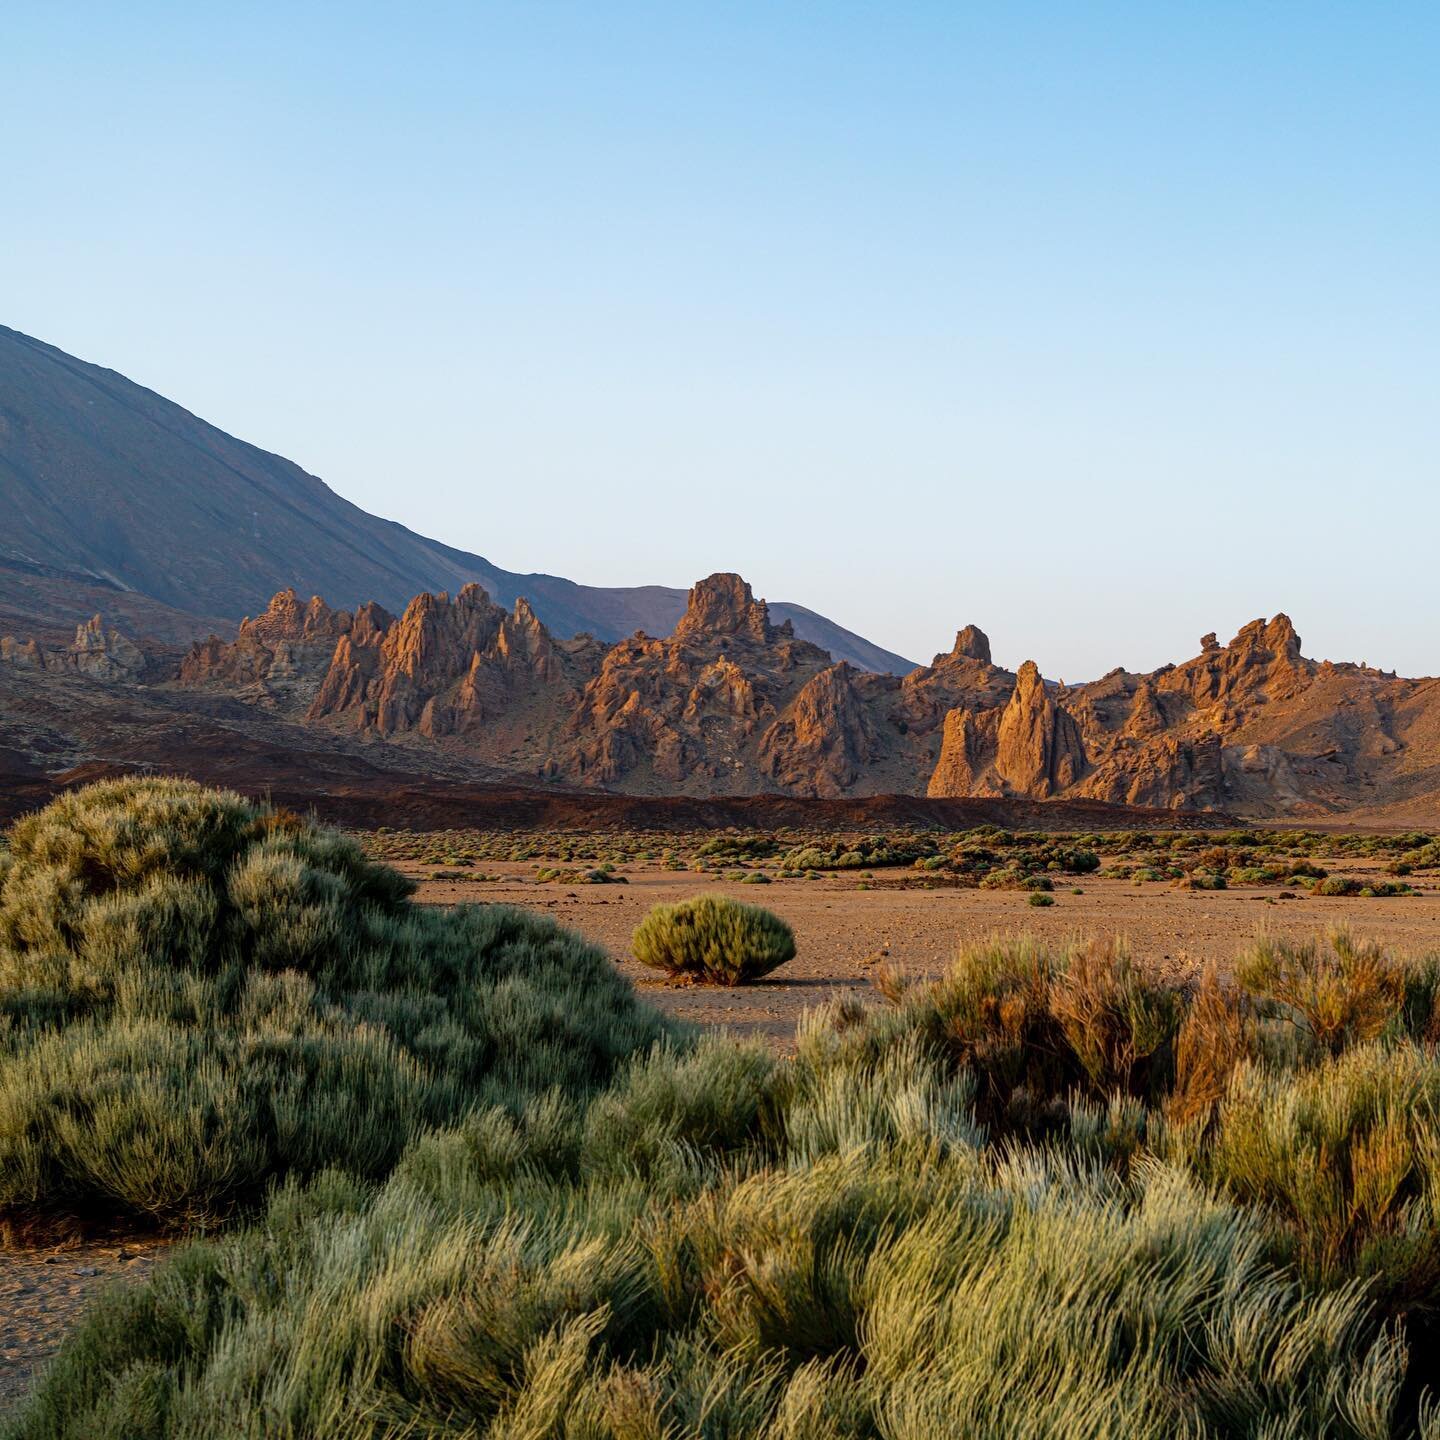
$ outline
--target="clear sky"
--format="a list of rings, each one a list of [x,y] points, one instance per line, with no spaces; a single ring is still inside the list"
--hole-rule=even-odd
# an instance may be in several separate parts
[[[1440,8],[1432,3],[1164,3],[548,3],[102,3],[10,0],[0,21],[0,320],[132,376],[235,434],[293,458],[359,504],[516,570],[542,569],[594,584],[686,583],[716,569],[739,569],[769,598],[798,601],[921,661],[972,620],[990,632],[997,659],[1072,680],[1193,655],[1199,634],[1288,610],[1312,655],[1440,673]]]

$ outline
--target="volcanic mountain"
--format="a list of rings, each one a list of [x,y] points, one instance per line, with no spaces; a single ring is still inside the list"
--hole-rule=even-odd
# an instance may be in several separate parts
[[[713,574],[686,593],[653,587],[605,591],[546,576],[518,576],[362,512],[289,462],[233,439],[149,391],[12,331],[0,333],[0,750],[1,772],[39,787],[76,764],[183,764],[242,752],[257,773],[394,773],[635,796],[860,798],[904,795],[942,806],[958,799],[1202,809],[1260,816],[1365,816],[1431,824],[1440,810],[1440,683],[1307,657],[1287,616],[1252,621],[1225,646],[1208,634],[1193,659],[1143,675],[1120,670],[1068,688],[1045,679],[1029,660],[1012,670],[995,663],[987,635],[971,624],[930,665],[915,667],[800,607],[766,604],[737,574]]]
[[[523,597],[553,633],[568,636],[584,631],[610,643],[638,630],[668,635],[685,611],[685,591],[663,586],[595,588],[545,574],[520,575],[366,513],[288,460],[236,439],[140,385],[8,328],[0,326],[0,633],[33,634],[56,643],[98,611],[153,639],[184,644],[209,630],[228,635],[241,616],[258,613],[276,591],[291,588],[349,607],[370,601],[399,611],[420,591],[455,591],[476,582],[506,607]],[[903,673],[911,663],[801,606],[776,604],[775,617],[858,668]]]

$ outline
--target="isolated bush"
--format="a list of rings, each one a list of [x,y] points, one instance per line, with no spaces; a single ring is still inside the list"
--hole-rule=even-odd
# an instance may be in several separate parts
[[[763,976],[793,958],[795,951],[794,935],[787,924],[769,911],[722,897],[702,896],[682,903],[655,906],[640,923],[632,937],[632,950],[640,963],[673,976],[732,986]]]
[[[171,1224],[213,1221],[258,1198],[273,1178],[338,1166],[366,1178],[383,1176],[423,1128],[451,1122],[475,1105],[507,1103],[550,1088],[581,1094],[606,1081],[618,1060],[667,1033],[660,1018],[639,1006],[604,954],[541,918],[501,907],[447,911],[411,906],[406,879],[366,858],[352,842],[289,814],[184,781],[112,781],[67,794],[14,826],[0,888],[0,1222],[19,1226],[140,1216]]]

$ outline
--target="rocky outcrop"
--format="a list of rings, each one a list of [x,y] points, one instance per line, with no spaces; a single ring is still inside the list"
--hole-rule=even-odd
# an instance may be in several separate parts
[[[1018,672],[1015,690],[1000,720],[997,733],[995,770],[1012,793],[1042,800],[1074,785],[1085,773],[1087,765],[1080,729],[1071,715],[1050,696],[1034,662],[1026,661]]]
[[[277,593],[261,615],[243,620],[234,642],[225,642],[213,635],[194,645],[181,664],[180,681],[187,687],[234,691],[268,707],[309,703],[329,666],[337,641],[349,632],[354,619],[349,612],[332,610],[318,595],[301,604],[293,587]]]
[[[69,647],[42,647],[36,640],[20,641],[12,636],[0,637],[0,662],[48,672],[78,674],[104,682],[137,682],[147,669],[147,657],[138,644],[119,630],[105,627],[102,615],[96,614],[87,622],[77,625],[74,638]]]
[[[679,789],[697,793],[741,793],[752,788],[774,788],[770,772],[781,760],[760,756],[761,733],[792,703],[812,677],[830,666],[830,657],[816,646],[796,639],[790,624],[771,625],[767,606],[737,574],[715,574],[691,588],[687,610],[670,638],[659,640],[640,634],[611,648],[584,692],[544,771],[549,776],[592,785]],[[801,784],[818,786],[832,783],[821,774]]]
[[[940,755],[927,784],[927,794],[936,797],[1010,794],[1043,800],[1075,785],[1088,769],[1080,728],[1073,716],[1052,697],[1034,662],[1028,661],[1018,671],[1005,706],[977,709],[960,705],[946,715]]]
[[[971,623],[958,632],[951,654],[954,657],[975,660],[987,665],[992,663],[990,642],[986,634]]]
[[[523,598],[509,612],[492,603],[480,585],[466,585],[453,598],[444,592],[417,596],[398,619],[377,607],[361,607],[348,633],[342,636],[307,714],[310,721],[330,723],[377,739],[414,735],[433,740],[477,735],[497,722],[504,722],[544,692],[551,700],[550,712],[537,716],[542,729],[556,729],[583,678],[594,670],[601,647],[586,635],[567,642],[556,641]]]
[[[770,625],[767,603],[755,600],[750,586],[738,574],[717,573],[698,583],[689,591],[686,611],[675,628],[673,638],[678,642],[721,643],[727,636],[741,638],[758,645],[767,645],[778,637],[793,638],[793,627],[788,620],[782,628]]]
[[[32,639],[22,641],[11,635],[0,636],[0,662],[11,664],[24,668],[42,670],[46,668],[45,652],[36,640]]]
[[[284,591],[228,645],[213,639],[195,647],[182,668],[182,684],[222,689],[314,725],[379,742],[439,746],[510,775],[633,792],[726,795],[772,790],[803,796],[926,792],[934,797],[1074,797],[1126,804],[1303,816],[1334,813],[1396,787],[1407,796],[1423,790],[1440,764],[1440,682],[1408,681],[1359,666],[1307,660],[1288,617],[1253,621],[1226,646],[1206,635],[1196,658],[1143,675],[1116,668],[1093,682],[1068,687],[1046,682],[1031,661],[1014,673],[994,664],[989,638],[973,624],[958,632],[952,649],[900,679],[859,671],[772,622],[768,607],[739,576],[717,573],[692,587],[685,614],[667,639],[637,634],[609,647],[587,636],[557,638],[523,599],[504,610],[477,586],[415,597],[399,618],[372,604],[348,614]],[[63,663],[102,670],[122,649],[92,625]],[[56,662],[40,647],[6,640],[0,658],[39,669]]]
[[[1317,666],[1301,656],[1299,638],[1289,617],[1281,613],[1268,622],[1258,618],[1243,627],[1227,647],[1214,644],[1214,635],[1204,637],[1201,656],[1170,670],[1159,683],[1163,690],[1182,693],[1198,706],[1216,710],[1229,719],[1261,695],[1267,701],[1293,698],[1309,686]]]

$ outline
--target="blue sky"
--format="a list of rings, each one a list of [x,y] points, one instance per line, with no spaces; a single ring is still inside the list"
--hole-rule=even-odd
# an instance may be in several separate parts
[[[0,119],[8,142],[0,195],[0,320],[132,376],[241,437],[294,458],[357,503],[517,570],[541,569],[595,584],[685,583],[716,569],[740,569],[763,595],[801,602],[922,661],[971,620],[990,632],[998,659],[1073,680],[1190,656],[1200,634],[1287,609],[1313,655],[1440,673],[1435,571],[1440,500],[1440,7],[1417,4],[567,4],[102,4],[11,1],[0,24]]]

